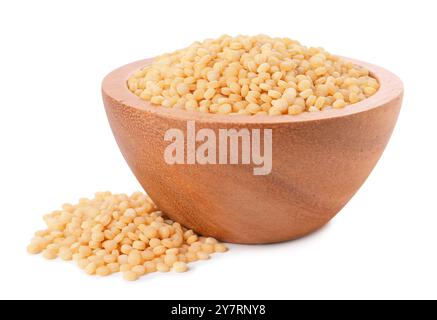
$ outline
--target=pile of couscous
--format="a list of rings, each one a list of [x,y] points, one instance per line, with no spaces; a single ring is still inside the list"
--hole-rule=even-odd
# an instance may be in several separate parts
[[[98,192],[93,199],[82,198],[77,205],[64,204],[61,209],[44,216],[48,229],[36,232],[28,248],[28,252],[32,254],[41,253],[45,258],[50,259],[74,260],[80,268],[90,275],[106,276],[118,272],[122,272],[125,279],[132,281],[146,274],[154,272],[167,272],[171,270],[178,272],[185,272],[188,268],[187,264],[195,261],[208,259],[212,253],[227,251],[227,247],[213,238],[200,237],[191,230],[185,228],[178,223],[166,218],[157,208],[149,197],[142,193],[137,192],[129,196],[125,194],[112,194],[108,192]]]
[[[196,42],[187,48],[157,57],[148,65],[134,74],[128,81],[128,88],[139,97],[154,104],[170,108],[218,114],[267,115],[297,115],[303,112],[317,112],[333,108],[338,109],[361,101],[374,94],[379,89],[379,83],[367,70],[337,56],[332,55],[321,48],[308,48],[293,40],[286,38],[272,38],[264,35],[254,36],[241,36],[233,37],[225,35],[217,39],[209,39],[202,42]]]

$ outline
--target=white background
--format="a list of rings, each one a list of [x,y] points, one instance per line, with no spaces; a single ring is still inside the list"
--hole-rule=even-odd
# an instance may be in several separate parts
[[[437,219],[436,198],[437,78],[435,32],[437,25],[435,1],[366,1],[359,4],[349,1],[149,1],[2,1],[0,5],[0,175],[1,213],[0,228],[0,298],[128,298],[132,299],[233,298],[437,298]],[[331,52],[381,65],[399,75],[405,84],[405,97],[399,121],[386,151],[370,177],[353,199],[331,223],[317,233],[296,241],[272,245],[249,246],[233,245],[227,254],[216,255],[210,261],[195,263],[187,274],[155,274],[146,276],[136,283],[124,282],[118,274],[107,278],[88,277],[72,263],[45,260],[40,256],[27,255],[26,246],[34,231],[43,228],[42,215],[82,196],[92,196],[95,191],[131,192],[140,188],[123,159],[109,129],[100,96],[101,79],[111,70],[126,63],[184,47],[196,40],[223,35],[264,33],[273,36],[286,36],[311,46],[322,46]]]

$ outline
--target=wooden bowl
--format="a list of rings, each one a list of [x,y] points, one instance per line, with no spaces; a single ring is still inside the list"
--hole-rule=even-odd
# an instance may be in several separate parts
[[[348,59],[359,65],[366,67],[382,85],[376,94],[365,100],[338,110],[331,110],[315,113],[304,113],[298,116],[228,116],[169,109],[147,103],[129,91],[126,82],[133,73],[148,64],[151,60],[143,60],[126,65],[108,74],[103,81],[102,90],[104,103],[111,128],[122,153],[133,172],[145,190],[162,210],[171,218],[201,234],[236,243],[268,243],[294,239],[308,234],[321,227],[337,214],[365,181],[380,157],[389,139],[399,114],[404,87],[398,77],[384,69],[370,64]],[[172,127],[186,132],[187,120],[195,120],[196,128],[211,128],[218,135],[218,129],[273,129],[273,168],[269,175],[253,175],[253,166],[240,164],[235,165],[167,164],[164,160],[164,151],[170,142],[164,141],[164,133]]]

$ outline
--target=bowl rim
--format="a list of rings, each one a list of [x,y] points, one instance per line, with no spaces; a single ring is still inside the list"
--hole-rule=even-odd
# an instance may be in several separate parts
[[[159,116],[173,119],[186,121],[193,120],[197,122],[208,123],[214,123],[257,124],[261,125],[270,124],[280,124],[323,120],[344,117],[368,111],[379,107],[399,98],[403,95],[403,84],[399,77],[384,68],[365,62],[349,58],[343,57],[341,58],[351,62],[356,65],[367,68],[372,76],[378,80],[380,87],[374,95],[357,103],[348,105],[341,109],[332,109],[319,112],[304,112],[298,115],[285,115],[277,116],[261,115],[257,116],[251,115],[224,115],[174,109],[152,104],[140,98],[129,90],[127,84],[128,79],[136,72],[151,63],[153,59],[143,59],[122,66],[114,70],[104,77],[102,84],[102,94],[114,100],[123,105]]]

